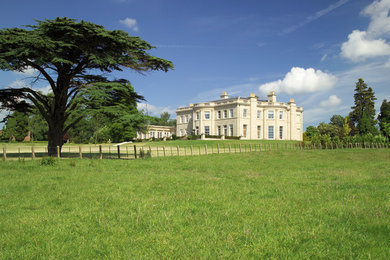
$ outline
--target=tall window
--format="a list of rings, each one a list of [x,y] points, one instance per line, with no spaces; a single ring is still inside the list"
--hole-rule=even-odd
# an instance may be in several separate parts
[[[261,127],[259,124],[257,127],[257,138],[260,139],[261,137]]]
[[[224,118],[228,118],[228,111],[226,110],[224,110]]]
[[[220,136],[221,134],[221,126],[218,126],[217,129],[217,135]]]
[[[217,111],[217,119],[220,119],[221,117],[221,111]]]
[[[248,109],[243,109],[243,117],[247,117]]]
[[[197,135],[199,135],[199,128],[200,127],[196,126],[195,133]]]
[[[205,135],[210,135],[210,130],[209,126],[205,126],[204,128],[205,132]]]
[[[186,115],[185,118],[185,123],[188,123],[188,115]]]
[[[247,135],[247,125],[243,125],[243,136],[246,137]]]
[[[227,125],[224,125],[223,130],[224,136],[227,136],[228,134]]]
[[[162,138],[162,132],[158,132],[158,138]]]
[[[261,110],[257,110],[257,118],[261,118]]]
[[[268,139],[274,139],[274,126],[268,126]]]
[[[269,110],[268,113],[268,119],[274,119],[274,111],[273,110]]]
[[[233,118],[234,116],[234,110],[232,109],[230,109],[230,118]]]
[[[204,113],[204,117],[206,120],[210,119],[210,111],[205,111]]]
[[[283,119],[283,111],[279,111],[279,119]]]
[[[199,120],[200,114],[199,112],[196,112],[196,120]]]
[[[183,116],[180,116],[180,123],[183,123]]]
[[[230,131],[230,136],[233,136],[233,124],[231,124],[229,125]]]
[[[280,126],[279,129],[279,135],[280,139],[283,139],[283,126]]]
[[[180,136],[183,136],[183,130],[180,130]],[[154,132],[153,134],[152,138],[154,136]]]

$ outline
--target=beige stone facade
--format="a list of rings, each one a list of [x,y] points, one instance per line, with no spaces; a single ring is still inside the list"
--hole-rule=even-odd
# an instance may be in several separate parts
[[[138,132],[137,133],[137,139],[150,139],[154,137],[155,138],[170,138],[173,136],[171,135],[175,133],[175,127],[173,126],[164,126],[152,125],[148,125],[148,127],[146,133]]]
[[[226,92],[223,92],[219,100],[194,104],[191,104],[187,107],[181,107],[176,110],[177,116],[177,121],[176,132],[177,136],[185,136],[193,133],[198,135],[235,136],[244,139],[286,140],[302,140],[303,122],[303,107],[297,107],[293,99],[286,103],[276,101],[276,96],[274,92],[270,92],[267,100],[260,100],[253,94],[246,98],[238,97],[229,97]]]

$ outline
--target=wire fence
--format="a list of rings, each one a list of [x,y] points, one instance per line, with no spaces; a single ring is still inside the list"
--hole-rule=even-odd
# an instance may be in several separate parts
[[[337,144],[321,145],[323,144],[307,144],[300,142],[293,143],[270,143],[248,144],[221,144],[190,146],[136,146],[138,145],[126,146],[99,145],[89,146],[74,146],[54,147],[53,151],[57,151],[54,156],[58,158],[78,158],[101,159],[132,159],[156,157],[181,156],[190,156],[214,154],[231,153],[263,152],[275,150],[279,151],[288,150],[307,150],[330,149],[389,149],[389,143],[359,143]],[[8,148],[4,147],[0,150],[0,154],[4,162],[6,159],[42,158],[48,156],[48,147],[40,146],[23,146]]]

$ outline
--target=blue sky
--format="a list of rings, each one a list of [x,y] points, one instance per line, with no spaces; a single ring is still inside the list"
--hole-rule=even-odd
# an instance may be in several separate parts
[[[177,107],[193,103],[216,99],[225,90],[230,95],[247,97],[252,92],[264,100],[269,90],[274,90],[279,101],[287,102],[292,97],[304,110],[304,126],[315,125],[322,121],[328,122],[333,114],[347,115],[352,105],[355,83],[360,77],[375,90],[377,100],[377,113],[383,99],[390,99],[390,0],[371,1],[363,0],[301,0],[297,1],[229,0],[188,1],[184,0],[87,0],[79,1],[19,0],[3,2],[0,11],[0,27],[5,28],[33,24],[35,19],[40,20],[66,16],[75,19],[88,21],[103,25],[108,29],[120,29],[146,40],[156,47],[150,54],[170,60],[175,64],[175,70],[168,72],[152,72],[143,76],[131,71],[125,71],[114,75],[131,81],[136,91],[145,96],[149,114],[159,115],[163,111],[169,111],[174,118]],[[30,81],[26,79],[31,71],[23,73],[0,72],[0,87],[29,85]],[[46,89],[47,84],[43,83],[32,87]]]

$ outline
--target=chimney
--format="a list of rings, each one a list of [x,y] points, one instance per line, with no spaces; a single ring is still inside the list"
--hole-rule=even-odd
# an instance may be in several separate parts
[[[222,99],[228,99],[228,97],[227,92],[222,92],[222,95],[219,97]]]
[[[269,94],[268,96],[267,94],[268,99],[268,103],[275,103],[276,101],[276,96],[274,92],[275,91],[271,91]]]

